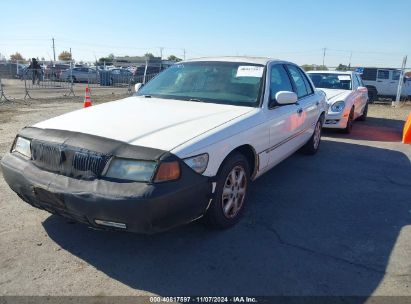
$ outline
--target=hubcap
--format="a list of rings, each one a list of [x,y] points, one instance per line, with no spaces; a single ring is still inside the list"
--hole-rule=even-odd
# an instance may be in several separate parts
[[[319,145],[321,137],[321,124],[322,123],[318,122],[317,123],[314,134],[314,148],[317,149]]]
[[[224,215],[228,218],[233,218],[238,214],[242,207],[245,197],[246,190],[247,186],[247,182],[246,173],[243,167],[239,166],[235,166],[230,172],[227,177],[225,181],[223,190],[222,195],[222,206]]]

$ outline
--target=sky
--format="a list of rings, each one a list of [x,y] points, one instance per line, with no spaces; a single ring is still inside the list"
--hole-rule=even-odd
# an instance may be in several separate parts
[[[75,60],[91,61],[112,53],[117,56],[130,56],[141,55],[150,52],[159,57],[162,47],[163,59],[172,54],[178,57],[194,58],[208,56],[244,55],[269,57],[292,61],[298,64],[322,64],[323,60],[328,67],[349,63],[353,66],[369,66],[400,67],[404,56],[411,55],[411,0],[346,0],[342,1],[306,0],[285,1],[281,0],[155,0],[146,1],[133,0],[109,1],[79,0],[51,1],[44,0],[28,1],[2,0],[0,4],[0,53],[7,58],[17,51],[27,58],[35,57],[53,59],[52,38],[55,38],[56,57],[62,51],[71,49]],[[411,66],[410,57],[407,66]]]

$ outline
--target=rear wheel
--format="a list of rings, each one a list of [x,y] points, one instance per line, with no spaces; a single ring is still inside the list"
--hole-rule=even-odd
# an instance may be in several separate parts
[[[206,217],[211,226],[222,229],[232,226],[238,222],[243,212],[248,190],[250,175],[250,171],[248,162],[244,155],[240,153],[234,153],[225,161],[217,175],[215,197],[207,212]]]
[[[321,139],[322,128],[323,120],[323,116],[321,116],[319,120],[317,122],[315,126],[314,132],[313,134],[306,144],[302,147],[301,151],[306,154],[311,155],[315,154],[318,150],[320,145]]]
[[[377,99],[377,94],[378,96],[377,90],[373,87],[367,87],[368,89],[368,95],[369,103],[374,103]]]
[[[356,120],[360,121],[366,121],[368,113],[368,103],[367,103],[364,108],[362,115]]]
[[[347,134],[350,134],[352,130],[353,124],[354,112],[354,108],[351,109],[351,110],[348,118],[346,127],[343,130],[343,132]]]

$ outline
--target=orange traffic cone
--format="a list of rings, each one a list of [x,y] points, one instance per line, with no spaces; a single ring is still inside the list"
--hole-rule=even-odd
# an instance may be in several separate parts
[[[86,108],[92,106],[92,103],[90,97],[90,91],[88,85],[87,86],[85,92],[84,106],[82,107]]]
[[[403,132],[403,136],[402,141],[404,144],[411,144],[411,111],[408,117],[404,126]]]

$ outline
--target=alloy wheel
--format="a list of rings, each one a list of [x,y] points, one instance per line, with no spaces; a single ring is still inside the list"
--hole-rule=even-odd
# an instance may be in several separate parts
[[[241,166],[235,166],[230,172],[227,176],[225,181],[224,186],[222,193],[222,203],[223,213],[225,217],[230,218],[234,218],[238,214],[242,207],[245,197],[247,186],[247,180],[246,173],[245,169]]]

